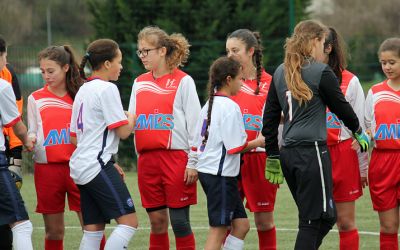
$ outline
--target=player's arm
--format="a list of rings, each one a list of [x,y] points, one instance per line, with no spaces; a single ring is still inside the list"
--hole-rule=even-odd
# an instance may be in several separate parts
[[[135,125],[136,117],[135,115],[125,111],[125,114],[129,123],[122,125],[115,128],[116,133],[121,139],[125,139],[129,137],[133,130]]]
[[[321,77],[319,93],[322,99],[326,104],[331,111],[337,115],[352,132],[354,136],[360,145],[362,153],[368,150],[370,144],[370,140],[361,126],[357,116],[354,111],[350,104],[348,103],[340,89],[337,79],[334,74],[331,70],[327,68],[323,72]]]

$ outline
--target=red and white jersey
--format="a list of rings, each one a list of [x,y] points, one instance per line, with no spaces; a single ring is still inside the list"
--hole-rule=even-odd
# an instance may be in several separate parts
[[[202,109],[196,128],[196,148],[198,156],[198,162],[196,167],[197,171],[214,175],[232,177],[238,176],[240,169],[240,153],[247,145],[247,136],[244,125],[242,115],[239,105],[228,97],[216,94],[214,97],[211,115],[211,122],[208,129],[208,139],[205,145],[203,144],[204,136],[206,131],[208,106],[208,101]]]
[[[6,80],[0,79],[0,131],[3,131],[3,127],[11,127],[21,120],[16,103],[16,99],[15,95],[11,86]],[[0,151],[5,151],[5,140],[4,136],[2,132],[0,132]]]
[[[183,150],[189,153],[188,166],[196,166],[196,153],[190,150],[194,145],[194,137],[196,124],[201,108],[194,81],[188,74],[176,68],[172,73],[163,76],[155,80],[151,72],[145,73],[135,79],[130,99],[129,108],[129,112],[137,115],[134,138],[136,150],[139,153],[149,150],[161,149],[174,150]]]
[[[83,84],[76,96],[73,104],[71,122],[70,128],[71,132],[71,136],[76,136],[77,140],[77,148],[73,153],[70,162],[70,175],[76,184],[83,185],[89,182],[99,174],[102,164],[106,164],[110,160],[112,155],[118,153],[118,146],[120,139],[115,132],[115,128],[129,123],[123,109],[118,89],[115,84],[98,79],[95,79]]]
[[[28,104],[27,108],[28,118],[28,135],[36,138],[36,143],[34,149],[34,160],[38,163],[59,163],[68,162],[75,148],[75,147],[70,141],[70,131],[69,126],[71,118],[73,100],[67,93],[63,98],[51,93],[48,89],[47,83],[44,87],[32,93],[28,98]]]
[[[241,89],[237,95],[231,97],[240,107],[241,111],[243,115],[243,120],[245,128],[247,135],[247,140],[250,141],[256,139],[261,132],[263,125],[263,117],[262,119],[265,104],[272,78],[272,76],[267,73],[263,69],[261,77],[259,88],[260,90],[258,96],[254,92],[257,86],[257,79],[249,80],[243,80]],[[265,148],[258,147],[258,148],[251,150],[251,152],[265,152]]]
[[[375,147],[381,149],[400,149],[400,91],[394,91],[388,84],[386,79],[384,82],[372,86],[367,95],[365,110],[365,121],[367,129],[371,130],[375,143]]]
[[[364,118],[365,96],[360,82],[358,78],[352,73],[346,70],[342,71],[342,81],[340,85],[342,92],[345,96],[346,100],[350,103],[359,120],[360,126],[365,130]],[[337,116],[333,113],[327,108],[327,113],[326,117],[327,125],[327,145],[334,145],[346,140],[352,138],[352,133]],[[368,154],[364,153],[358,152],[359,164],[361,175],[364,176],[366,175],[368,166]]]

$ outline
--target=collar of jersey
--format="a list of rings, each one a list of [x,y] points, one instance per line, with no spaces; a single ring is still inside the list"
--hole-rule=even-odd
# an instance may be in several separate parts
[[[98,79],[101,80],[101,78],[97,77],[89,77],[88,79],[87,77],[87,82]]]
[[[230,97],[218,91],[214,93],[214,96],[226,97]]]

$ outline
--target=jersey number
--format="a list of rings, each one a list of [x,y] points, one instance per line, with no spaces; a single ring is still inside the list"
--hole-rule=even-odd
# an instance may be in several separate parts
[[[82,119],[83,111],[83,103],[82,103],[79,109],[79,112],[77,120],[77,128],[79,131],[80,129],[83,134],[83,117]]]

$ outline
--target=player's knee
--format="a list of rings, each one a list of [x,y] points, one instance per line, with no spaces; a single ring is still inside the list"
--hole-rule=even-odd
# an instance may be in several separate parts
[[[398,232],[399,225],[398,221],[395,220],[391,221],[387,220],[385,221],[381,221],[380,226],[380,231],[384,233],[389,233],[393,234]]]
[[[64,237],[64,227],[62,226],[59,226],[55,227],[46,227],[46,239],[51,240],[62,240]]]
[[[338,230],[342,232],[345,232],[354,230],[356,228],[355,223],[354,221],[342,219],[338,218],[338,219],[336,223]]]
[[[275,226],[273,222],[274,221],[257,221],[256,219],[255,224],[258,231],[266,231],[270,230]]]
[[[170,215],[171,225],[174,233],[176,237],[184,237],[188,235],[192,234],[189,217],[189,209],[190,208],[186,207],[185,208],[175,209],[170,209]]]

